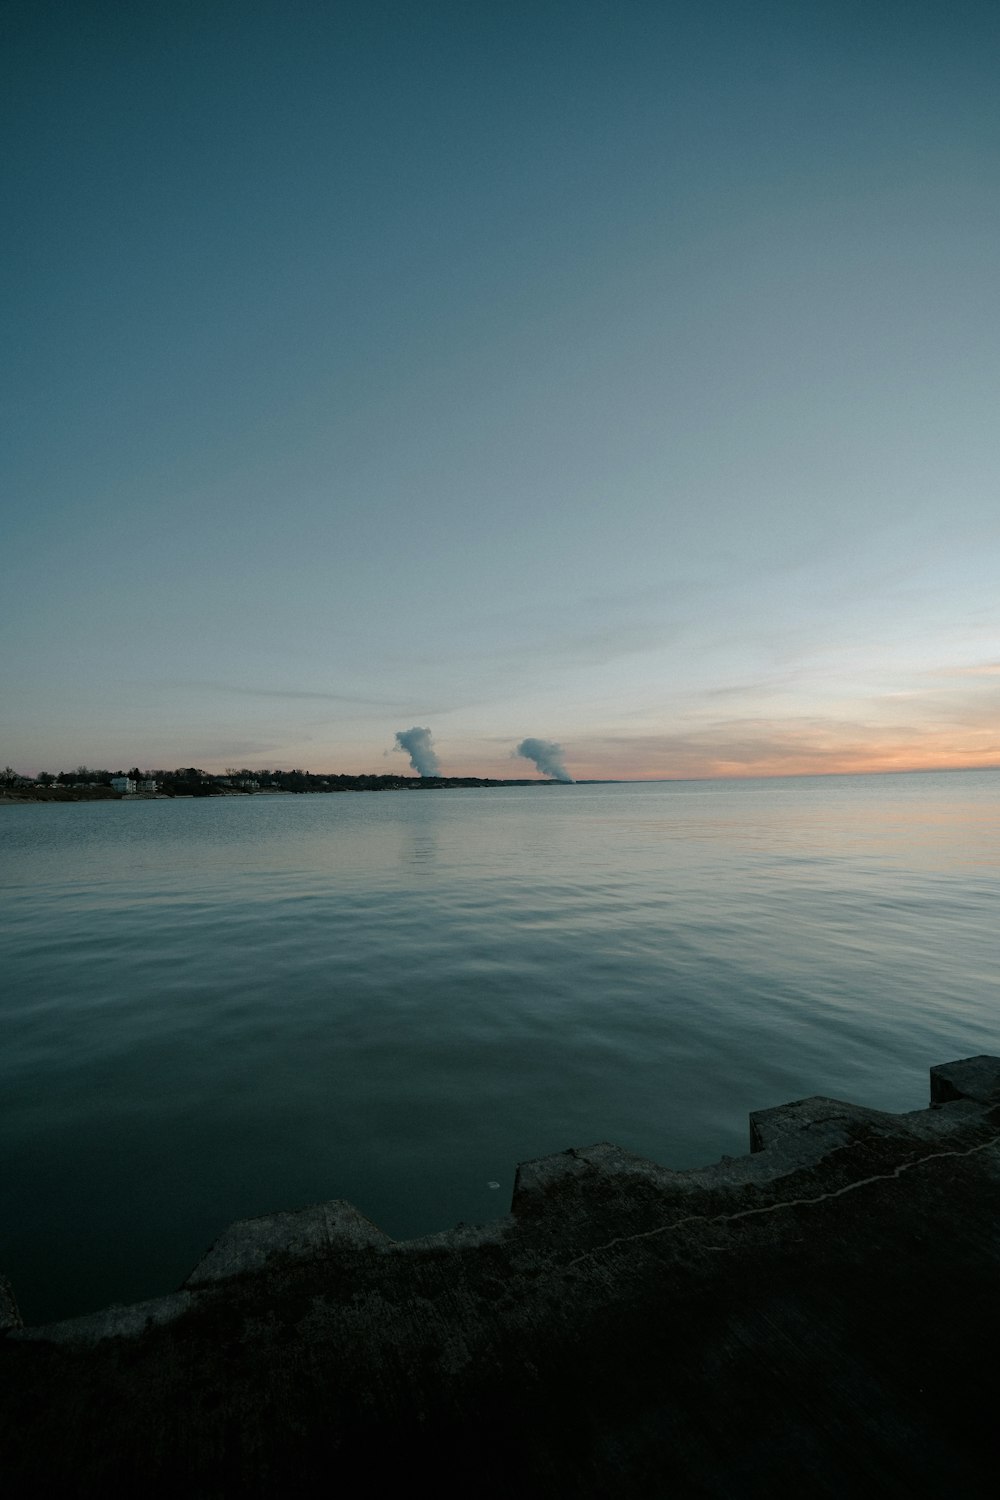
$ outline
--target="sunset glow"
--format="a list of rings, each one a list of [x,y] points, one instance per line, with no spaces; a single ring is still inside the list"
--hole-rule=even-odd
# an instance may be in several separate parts
[[[400,730],[426,725],[445,775],[531,775],[512,755],[524,741],[558,743],[575,778],[739,777],[1000,766],[1000,431],[995,408],[1000,387],[998,10],[909,4],[893,26],[852,7],[651,5],[299,6],[182,6],[166,30],[155,7],[69,7],[56,27],[29,5],[9,25],[3,194],[15,229],[5,301],[4,760],[26,775],[67,766],[280,766],[350,773],[384,770]]]

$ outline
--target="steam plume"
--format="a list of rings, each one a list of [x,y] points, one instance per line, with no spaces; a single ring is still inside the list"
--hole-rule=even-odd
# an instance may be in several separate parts
[[[565,767],[562,747],[555,743],[537,738],[526,738],[517,746],[515,754],[533,761],[536,765],[540,773],[554,780],[569,783],[573,782],[573,778]]]
[[[422,777],[430,777],[438,775],[439,765],[436,753],[432,747],[430,728],[415,726],[409,729],[397,732],[395,737],[397,749],[404,751],[409,755],[412,768]]]

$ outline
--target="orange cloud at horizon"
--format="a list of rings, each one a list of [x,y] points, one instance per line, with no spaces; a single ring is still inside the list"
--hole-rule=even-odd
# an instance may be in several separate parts
[[[1000,769],[1000,734],[991,729],[966,729],[963,734],[935,729],[893,735],[891,731],[836,724],[797,726],[757,723],[720,726],[685,734],[630,738],[623,736],[568,747],[567,761],[576,779],[710,779],[971,769]]]

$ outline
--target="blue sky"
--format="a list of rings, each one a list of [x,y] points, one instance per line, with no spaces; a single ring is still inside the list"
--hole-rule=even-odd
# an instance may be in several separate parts
[[[76,765],[278,765],[342,771],[407,768],[395,732],[428,724],[445,774],[520,774],[510,752],[527,735],[559,741],[577,776],[679,776],[1000,764],[1000,421],[1000,102],[1000,10],[994,4],[506,3],[15,3],[0,6],[5,77],[1,174],[8,221],[3,299],[2,760],[25,772]]]

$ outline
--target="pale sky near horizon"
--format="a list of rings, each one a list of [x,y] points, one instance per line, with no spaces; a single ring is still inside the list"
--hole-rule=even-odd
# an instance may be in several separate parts
[[[0,6],[3,112],[0,183],[7,221],[3,316],[1,761],[19,769],[232,764],[352,772],[408,769],[395,732],[428,725],[445,775],[530,775],[510,753],[525,736],[558,741],[576,777],[742,775],[1000,764],[1000,8],[994,3],[630,3],[151,0],[144,4],[13,0]]]

